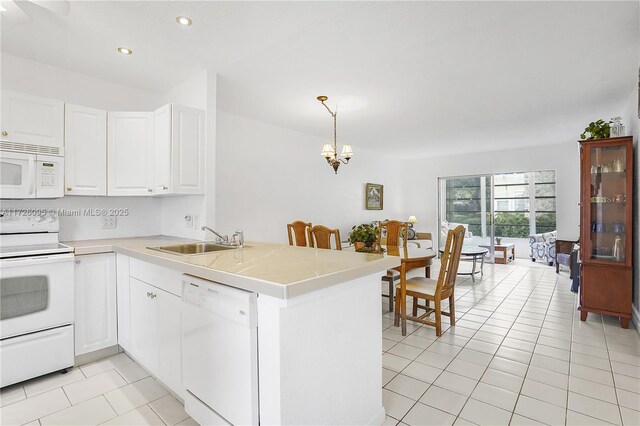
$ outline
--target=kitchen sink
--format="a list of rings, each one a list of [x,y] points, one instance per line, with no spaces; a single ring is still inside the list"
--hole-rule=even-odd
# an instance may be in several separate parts
[[[148,247],[147,248],[158,251],[176,254],[194,255],[227,250],[236,249],[238,246],[220,244],[211,242],[198,242],[192,243],[170,245],[166,246]]]

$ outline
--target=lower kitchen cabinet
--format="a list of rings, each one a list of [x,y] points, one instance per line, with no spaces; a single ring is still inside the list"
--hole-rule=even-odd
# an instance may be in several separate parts
[[[157,290],[158,310],[158,332],[157,336],[158,342],[158,364],[157,377],[170,388],[184,399],[184,392],[182,382],[182,341],[181,318],[181,298],[162,290]]]
[[[116,254],[117,299],[117,312],[118,334],[118,344],[126,351],[130,351],[131,347],[130,340],[130,284],[129,269],[130,257],[122,254]]]
[[[158,317],[158,307],[157,296],[152,286],[134,278],[130,278],[130,330],[131,354],[145,367],[152,372],[156,372],[158,368],[158,340],[157,335],[158,325],[157,321]]]
[[[116,258],[114,253],[76,256],[75,263],[75,352],[76,356],[112,346],[118,344],[117,327],[116,286]]]
[[[134,358],[179,396],[183,397],[184,391],[182,384],[181,312],[181,298],[176,295],[163,290],[133,277],[129,277],[129,335],[128,350]]]

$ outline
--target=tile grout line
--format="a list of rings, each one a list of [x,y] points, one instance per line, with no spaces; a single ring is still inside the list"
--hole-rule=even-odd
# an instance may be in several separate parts
[[[620,424],[624,424],[624,422],[622,414],[622,410],[620,405],[620,401],[618,397],[618,390],[616,386],[615,387],[616,382],[614,373],[613,366],[609,349],[609,345],[607,337],[606,329],[603,316],[601,316],[602,323],[606,349],[608,357],[609,365],[611,370],[611,374],[613,385],[614,390],[616,397],[616,401],[617,405]]]
[[[460,417],[461,419],[460,415],[464,409],[468,402],[472,397],[473,393],[477,387],[479,383],[481,383],[482,378],[488,369],[491,363],[496,358],[496,354],[502,346],[502,344],[508,333],[512,328],[520,314],[526,305],[526,301],[530,300],[531,295],[537,286],[537,283],[531,290],[526,300],[523,304],[516,318],[512,323],[511,328],[510,326],[506,334],[503,338],[501,342],[496,350],[492,355],[491,361],[490,361],[482,375],[474,387],[471,393],[467,398],[462,408],[456,417],[456,422]],[[497,309],[498,309],[517,287],[522,281],[526,277],[526,273],[525,276],[521,277],[517,284],[513,286],[511,290],[504,296],[502,301],[494,310],[489,318],[491,318]],[[519,395],[519,392],[516,398],[516,402],[512,410],[511,410],[509,422],[510,423],[513,416]],[[501,407],[498,407],[492,404],[487,403],[483,401],[479,401],[484,403],[490,405],[494,407],[502,409]],[[496,286],[488,293],[487,296],[497,287],[501,284],[504,284],[501,282]],[[463,420],[467,419],[462,418]],[[523,380],[524,383],[524,377]],[[526,373],[525,376],[526,378]]]
[[[526,272],[525,275],[520,278],[518,282],[511,286],[511,290],[504,296],[502,297],[502,301],[496,306],[488,317],[487,317],[479,328],[475,330],[475,333],[470,337],[465,345],[461,347],[461,348],[451,360],[444,368],[440,374],[436,378],[425,391],[415,402],[412,406],[403,417],[403,418],[416,406],[419,401],[419,400],[435,383],[435,382],[452,362],[456,359],[459,353],[465,348],[469,341],[471,341],[480,329],[491,317],[509,295],[516,289],[518,285],[527,274]],[[483,296],[479,301],[472,306],[469,310],[473,309],[475,306],[479,304],[497,288],[502,284],[504,284],[504,280],[508,278],[511,274],[512,275],[515,270],[514,268],[514,270],[509,272],[505,277],[501,279],[501,281],[496,284],[485,294]],[[480,379],[476,380],[476,384],[474,388],[469,396],[467,396],[466,400],[458,414],[454,417],[456,417],[455,421],[457,421],[459,417],[460,414],[468,402],[469,399],[471,399],[471,395],[484,375],[489,367],[490,361],[488,365],[484,368],[483,374]],[[482,280],[477,283],[472,284],[472,289],[471,289],[466,292],[465,295],[474,290],[473,289],[477,285],[485,284],[488,280],[484,280],[484,277]],[[527,296],[527,300],[529,300],[530,296],[533,292],[534,291],[537,284],[530,290],[528,298]],[[461,317],[462,318],[470,311],[466,311]],[[525,302],[519,312],[521,312],[524,307],[525,303],[526,304],[526,300]],[[497,407],[491,404],[487,404],[497,408],[502,409],[501,407]],[[495,275],[495,271],[494,271],[490,277],[494,277]],[[495,357],[495,352],[492,355],[492,361]],[[428,348],[428,347],[421,353],[421,354],[425,352]],[[457,373],[450,372],[448,373],[455,374]],[[501,345],[498,345],[498,349],[496,351],[498,350]],[[436,342],[434,341],[429,347],[434,343]],[[446,330],[449,331],[450,327]],[[389,391],[394,392],[388,389],[386,389]],[[512,323],[512,327],[515,321]],[[511,330],[511,326],[510,328],[507,330]],[[466,379],[466,376],[462,376],[460,377],[465,377]],[[437,410],[436,406],[431,408],[436,408]],[[505,336],[502,340],[507,337]],[[539,282],[540,278],[538,278]],[[513,411],[512,409],[512,413],[513,415]],[[438,387],[440,386],[435,385]],[[516,318],[517,320],[517,315]],[[444,343],[446,342],[441,342]],[[453,346],[455,345],[450,345]],[[515,405],[514,408],[515,410]],[[439,410],[442,411],[444,410]],[[446,413],[449,414],[451,413]]]
[[[522,383],[518,392],[517,393],[516,400],[512,409],[509,420],[509,425],[513,420],[513,416],[516,415],[515,411],[523,388],[534,352],[532,352],[531,357],[526,365],[527,365],[527,369],[522,379]],[[524,309],[527,303],[531,298],[531,296],[535,291],[539,284],[541,279],[544,274],[543,274],[537,279],[536,283],[531,290],[527,298],[521,308],[513,323],[514,324]],[[534,345],[534,351],[542,329],[542,325],[541,324],[540,329],[537,335],[536,339],[536,343]],[[557,284],[557,277],[556,279],[556,286]],[[522,282],[522,278],[519,282]],[[495,358],[495,354],[492,359]],[[509,296],[507,295],[505,299]],[[526,417],[525,415],[521,417]],[[532,419],[533,420],[537,421],[538,420]],[[514,326],[512,326],[509,330]],[[543,322],[544,325],[544,319]]]
[[[402,421],[411,410],[417,405],[419,401],[430,388],[435,385],[435,381],[437,381],[437,380],[451,363],[457,356],[457,355],[460,351],[459,350],[456,354],[442,370],[440,374],[434,379],[432,383],[430,383],[426,390],[422,393],[414,403],[407,411],[402,417],[400,420],[401,423]],[[463,297],[467,294],[472,291],[475,286],[481,284],[482,282],[481,280],[480,282],[472,284],[472,288],[467,291],[464,295],[460,296],[461,297],[455,300],[458,300]],[[422,355],[422,353],[426,352],[428,348],[432,346],[433,344],[434,343],[438,341],[437,338],[431,344],[421,352],[418,356]],[[396,377],[404,371],[409,366],[407,366],[398,373],[394,378]],[[468,311],[467,311],[460,317],[464,317]],[[439,409],[437,410],[442,411],[450,415],[452,415],[451,414]],[[410,333],[409,335],[412,335],[417,329]],[[470,279],[466,279],[462,281],[464,282],[469,280]],[[393,392],[393,391],[389,389],[385,389],[388,391]],[[418,328],[418,329],[424,327],[424,325],[423,325]],[[399,394],[398,395],[405,397],[407,397],[406,396]],[[450,327],[444,332],[448,331],[451,327]],[[464,345],[461,349],[461,350],[464,349]],[[418,362],[414,360],[411,361],[414,362]],[[479,299],[481,300],[477,302],[479,303],[482,299]],[[433,407],[431,408],[438,409],[434,407]],[[477,305],[477,303],[473,305]],[[457,421],[457,417],[456,415],[456,419]],[[494,274],[490,275],[493,276]],[[471,340],[471,338],[468,339]],[[452,345],[450,346],[455,346],[453,345]],[[456,374],[454,373],[453,373],[451,374]],[[398,343],[400,343],[399,341]],[[444,343],[443,341],[442,343]],[[431,367],[433,367],[432,365]],[[435,366],[434,368],[436,368]],[[409,377],[411,377],[410,375]],[[463,375],[462,377],[464,377]],[[437,387],[439,387],[438,385]],[[395,391],[394,393],[396,393]],[[457,323],[457,320],[456,321]],[[485,321],[486,323],[486,320]],[[476,331],[477,333],[477,330]],[[474,334],[475,336],[475,333]],[[466,347],[466,344],[465,345]]]

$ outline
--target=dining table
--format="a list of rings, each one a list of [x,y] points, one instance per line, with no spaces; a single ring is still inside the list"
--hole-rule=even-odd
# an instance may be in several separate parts
[[[431,249],[420,248],[415,246],[382,246],[385,250],[385,255],[390,256],[398,256],[400,265],[392,268],[400,273],[400,291],[398,295],[396,292],[396,298],[400,296],[400,303],[399,316],[402,326],[402,334],[406,336],[406,290],[405,286],[406,278],[406,273],[414,269],[425,267],[425,278],[431,278],[431,268],[433,259],[437,257],[437,253]],[[389,297],[390,305],[393,303],[393,298]],[[415,314],[416,306],[414,305],[413,309]],[[395,327],[400,324],[394,323]],[[394,293],[390,291],[390,295]],[[396,312],[396,318],[398,317]]]

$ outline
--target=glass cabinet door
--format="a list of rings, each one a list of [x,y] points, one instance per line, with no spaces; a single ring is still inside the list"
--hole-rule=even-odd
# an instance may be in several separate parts
[[[588,243],[590,259],[606,262],[626,262],[626,244],[632,242],[625,225],[628,223],[626,203],[629,196],[626,192],[627,187],[626,172],[627,159],[625,146],[613,146],[609,147],[590,147],[590,174],[591,180],[590,193],[589,232],[590,238]]]

